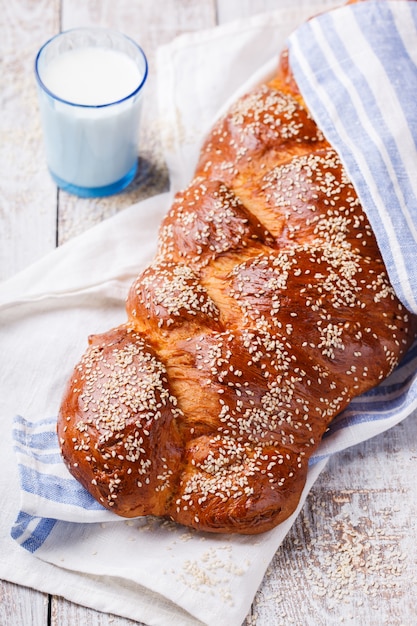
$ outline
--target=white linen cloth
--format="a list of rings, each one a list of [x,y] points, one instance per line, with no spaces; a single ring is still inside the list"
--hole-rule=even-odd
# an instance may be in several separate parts
[[[85,349],[87,335],[104,331],[125,320],[124,299],[132,279],[154,254],[158,224],[169,205],[171,195],[166,193],[133,206],[68,243],[0,287],[0,403],[2,449],[0,479],[3,513],[0,523],[0,577],[58,595],[99,610],[115,613],[156,626],[204,625],[239,626],[244,619],[268,565],[299,512],[273,531],[256,537],[210,536],[152,519],[123,521],[97,506],[70,477],[60,459],[55,435],[55,419],[63,389],[74,364]],[[203,130],[210,125],[213,115],[239,85],[244,89],[270,73],[284,39],[309,13],[291,11],[277,12],[210,31],[182,37],[160,51],[161,116],[170,132],[165,137],[173,189],[189,182]],[[354,401],[335,421],[312,463],[300,507],[326,462],[329,455],[385,430],[411,414],[417,404],[417,347],[413,348],[400,366],[383,385]],[[218,88],[218,76],[227,68],[235,84],[225,79]],[[18,458],[22,483],[19,500]],[[13,453],[12,427],[17,456]],[[202,74],[199,83],[191,78]]]

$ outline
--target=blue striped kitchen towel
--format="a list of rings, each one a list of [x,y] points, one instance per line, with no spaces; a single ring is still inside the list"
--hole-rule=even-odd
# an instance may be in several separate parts
[[[338,153],[353,183],[376,236],[392,284],[399,298],[408,309],[417,314],[417,105],[417,3],[409,0],[368,0],[325,13],[304,24],[289,39],[290,63],[301,92],[310,111],[326,137]]]
[[[105,509],[71,476],[62,460],[56,430],[57,420],[56,416],[31,422],[17,415],[14,420],[13,437],[19,472],[21,491],[21,504],[20,511],[11,532],[12,537],[28,551],[33,552],[40,548],[53,529],[57,520],[81,523],[88,522],[103,522],[115,519],[115,515]]]

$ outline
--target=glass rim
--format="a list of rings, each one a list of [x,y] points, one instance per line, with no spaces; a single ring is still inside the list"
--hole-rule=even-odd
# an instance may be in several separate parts
[[[98,27],[78,27],[62,31],[47,40],[41,47],[36,55],[34,67],[35,71],[35,76],[39,86],[52,98],[67,105],[75,107],[81,107],[87,109],[102,109],[108,107],[114,106],[128,100],[140,92],[148,76],[148,61],[145,53],[141,46],[130,37],[119,31],[111,29]],[[64,35],[74,32],[83,32],[83,31],[110,33],[123,38],[131,43],[138,50],[144,61],[144,70],[142,79],[138,86],[131,92],[122,98],[108,103],[94,105],[90,104],[82,104],[61,98],[46,86],[41,77],[39,71],[39,61],[42,54],[47,47],[54,41]]]

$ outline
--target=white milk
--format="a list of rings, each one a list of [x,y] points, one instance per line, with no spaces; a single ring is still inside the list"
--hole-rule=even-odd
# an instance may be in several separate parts
[[[141,102],[141,90],[134,94],[146,77],[146,58],[142,62],[142,66],[123,52],[102,47],[82,47],[64,51],[38,62],[40,106],[45,138],[46,154],[49,168],[58,185],[81,195],[105,195],[122,189],[133,177],[137,168],[139,119]]]
[[[142,79],[142,74],[134,61],[126,55],[116,50],[90,47],[91,48],[76,49],[67,51],[52,60],[45,69],[42,75],[42,79],[45,85],[53,94],[66,101],[76,104],[95,106],[114,103],[128,96],[136,90]]]

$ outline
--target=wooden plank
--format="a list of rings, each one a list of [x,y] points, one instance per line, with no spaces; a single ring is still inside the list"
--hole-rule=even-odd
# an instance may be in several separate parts
[[[20,625],[43,626],[47,626],[48,620],[48,596],[27,588],[16,585],[8,582],[0,581],[0,624],[6,626]]]
[[[56,191],[46,170],[39,169],[39,163],[44,161],[43,147],[33,66],[36,53],[45,40],[57,32],[60,19],[59,0],[15,0],[11,2],[2,2],[0,17],[0,62],[2,81],[0,93],[0,169],[1,173],[0,194],[0,280],[6,279],[36,260],[55,247],[57,198]],[[20,587],[8,582],[0,581],[0,624],[21,624],[46,625],[48,617],[48,596],[33,590]]]
[[[127,191],[115,197],[96,199],[80,199],[60,191],[59,204],[59,243],[66,241],[82,231],[134,203],[166,190],[168,186],[168,177],[159,140],[159,121],[157,116],[155,55],[157,47],[171,40],[180,33],[198,30],[215,25],[215,10],[213,0],[200,0],[196,3],[185,0],[164,0],[162,11],[160,3],[147,0],[121,0],[115,3],[110,0],[91,0],[87,3],[83,0],[63,1],[62,30],[82,25],[86,26],[90,25],[113,28],[125,33],[130,36],[142,46],[147,55],[150,69],[144,98],[139,141],[139,168],[135,180]]]
[[[155,88],[155,54],[157,46],[162,45],[181,33],[209,27],[215,25],[215,12],[212,0],[200,0],[196,2],[165,0],[162,12],[158,2],[122,0],[116,3],[109,0],[63,0],[62,29],[91,25],[114,28],[129,35],[141,45],[147,54],[150,70],[141,122],[139,171],[134,182],[126,192],[114,197],[95,199],[81,199],[59,191],[59,243],[62,243],[137,201],[168,189],[168,178],[160,147]],[[133,626],[134,622],[115,616],[103,614],[75,604],[54,596],[51,607],[51,626],[85,626]]]
[[[0,21],[0,57],[2,84],[0,95],[0,164],[1,174],[0,197],[0,214],[2,226],[0,237],[0,280],[5,279],[42,256],[56,245],[56,190],[46,170],[38,166],[44,161],[43,148],[33,66],[36,53],[45,40],[56,32],[59,25],[59,0],[53,0],[17,0],[12,2],[3,2]]]
[[[417,550],[411,525],[416,513],[417,489],[413,472],[407,471],[411,459],[416,458],[417,422],[410,419],[394,429],[335,457],[317,482],[296,522],[269,567],[244,626],[276,626],[306,624],[310,626],[326,626],[343,623],[359,626],[403,625],[415,623],[415,600],[417,588]],[[277,8],[276,0],[217,0],[218,22],[222,23]],[[322,1],[297,2],[313,15]],[[279,8],[294,8],[293,0],[280,0]],[[329,0],[328,7],[337,6],[337,1]]]
[[[145,624],[120,617],[114,615],[97,612],[77,605],[62,599],[54,598],[51,611],[51,620],[49,626],[147,626]]]

